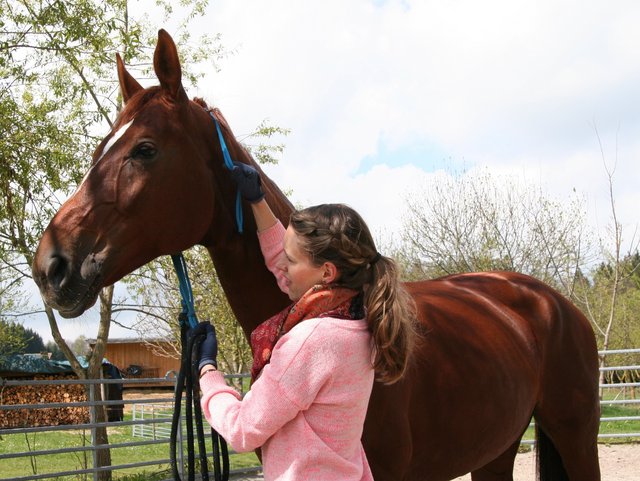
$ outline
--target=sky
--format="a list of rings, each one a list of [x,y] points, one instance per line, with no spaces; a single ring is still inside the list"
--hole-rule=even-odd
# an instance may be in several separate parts
[[[237,137],[244,137],[265,119],[292,132],[280,140],[287,145],[277,165],[263,168],[283,189],[292,191],[291,200],[302,206],[326,202],[343,202],[357,208],[377,236],[393,235],[401,229],[408,196],[414,196],[437,176],[486,169],[494,175],[509,175],[541,187],[551,198],[566,199],[575,191],[585,199],[588,222],[601,232],[610,224],[609,187],[605,166],[612,170],[617,213],[624,229],[625,241],[629,246],[639,221],[640,182],[640,1],[493,0],[477,1],[342,0],[211,0],[204,17],[195,22],[194,32],[220,33],[224,47],[232,53],[218,63],[219,71],[210,70],[190,96],[199,96],[221,109]],[[80,333],[95,338],[97,311],[76,321],[60,320],[63,336],[73,339]],[[133,335],[114,326],[112,338]]]
[[[358,209],[375,230],[397,230],[401,224],[407,196],[439,172],[489,170],[493,173],[518,176],[543,187],[551,196],[568,197],[574,189],[587,199],[590,223],[604,227],[609,221],[608,188],[604,159],[610,169],[615,167],[614,184],[618,211],[630,234],[639,220],[635,207],[639,204],[640,98],[640,5],[636,2],[560,1],[326,1],[322,2],[237,0],[213,2],[207,12],[207,27],[221,34],[223,44],[237,53],[220,62],[221,70],[199,85],[199,93],[222,110],[237,136],[248,132],[264,118],[291,131],[280,164],[265,170],[279,185],[292,190],[293,201],[305,205],[322,202],[346,202]]]

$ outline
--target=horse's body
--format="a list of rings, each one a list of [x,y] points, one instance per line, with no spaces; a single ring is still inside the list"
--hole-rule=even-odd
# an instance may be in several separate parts
[[[474,480],[510,480],[518,443],[533,414],[538,425],[540,447],[546,447],[540,460],[543,479],[600,480],[596,440],[599,422],[597,355],[594,334],[586,318],[561,295],[535,279],[519,274],[502,272],[467,274],[408,284],[418,308],[423,334],[412,368],[403,380],[391,386],[374,385],[362,438],[376,481],[445,480],[471,471]],[[161,30],[153,64],[162,86],[144,89],[131,77],[118,57],[118,72],[125,106],[113,130],[96,150],[91,168],[79,189],[61,208],[44,233],[34,261],[33,274],[46,301],[66,318],[78,315],[94,303],[100,289],[160,255],[176,253],[198,243],[207,246],[231,306],[246,334],[288,302],[265,267],[257,242],[252,215],[246,215],[245,234],[238,234],[234,221],[235,186],[225,171],[213,121],[201,102],[189,101],[181,85],[181,74],[175,46],[167,33]],[[263,175],[267,201],[286,226],[292,206],[276,186]],[[219,112],[215,111],[233,159],[256,165],[237,142]]]

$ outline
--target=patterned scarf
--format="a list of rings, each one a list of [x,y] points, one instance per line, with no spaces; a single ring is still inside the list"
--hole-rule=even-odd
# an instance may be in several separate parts
[[[346,288],[322,285],[315,285],[304,294],[299,300],[259,325],[251,334],[251,346],[253,354],[253,365],[251,371],[252,382],[257,379],[265,365],[269,363],[273,349],[278,340],[304,319],[330,317],[342,319],[360,319],[364,317],[364,311],[362,305],[362,296],[357,296],[358,291]]]

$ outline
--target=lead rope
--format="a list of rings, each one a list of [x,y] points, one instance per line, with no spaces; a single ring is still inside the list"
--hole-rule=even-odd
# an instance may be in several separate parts
[[[204,329],[198,322],[193,301],[193,295],[184,257],[182,253],[171,256],[178,279],[182,302],[182,311],[179,316],[182,346],[180,371],[176,382],[174,409],[170,439],[170,456],[174,480],[182,481],[178,472],[177,441],[182,403],[182,391],[186,392],[185,416],[188,452],[187,457],[188,481],[195,481],[195,449],[193,435],[193,414],[196,419],[196,433],[198,444],[200,468],[203,481],[209,481],[208,467],[200,401],[199,376],[198,368],[201,344],[206,336]],[[211,435],[213,447],[213,464],[215,481],[229,481],[229,458],[227,444],[221,435],[211,428]],[[235,167],[225,141],[218,121],[212,111],[208,110],[216,128],[225,166],[229,171]],[[238,232],[243,233],[243,215],[241,193],[237,190],[235,214]]]
[[[232,170],[234,168],[234,164],[225,141],[218,121],[211,110],[207,110],[209,114],[214,121],[216,128],[225,166],[228,170]],[[240,191],[238,189],[236,196],[236,204],[235,211],[237,227],[240,234],[243,233],[243,221],[242,200]]]
[[[202,481],[209,481],[209,471],[204,432],[202,411],[200,403],[200,392],[198,367],[200,355],[200,347],[206,336],[205,325],[198,322],[193,301],[193,294],[187,272],[187,267],[184,257],[182,253],[171,256],[179,282],[180,291],[182,299],[182,310],[179,316],[182,346],[181,365],[176,384],[175,390],[174,409],[171,428],[170,441],[170,457],[174,481],[181,481],[178,467],[177,442],[182,404],[182,393],[185,389],[185,418],[187,441],[187,467],[188,481],[195,481],[195,471],[196,467],[193,418],[195,414],[195,427],[198,446],[200,473]],[[229,481],[229,458],[227,444],[221,435],[211,428],[211,434],[213,449],[214,481]]]

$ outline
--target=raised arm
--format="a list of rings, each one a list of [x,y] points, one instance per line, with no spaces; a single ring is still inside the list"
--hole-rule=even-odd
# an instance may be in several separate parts
[[[231,172],[231,176],[237,185],[242,197],[250,203],[255,218],[260,245],[267,267],[274,275],[281,290],[288,294],[288,287],[284,272],[286,262],[283,249],[284,228],[272,211],[265,199],[265,195],[262,189],[260,176],[256,169],[249,165],[236,162]]]
[[[278,221],[278,220],[264,198],[259,201],[251,204],[251,206],[255,219],[258,233],[265,231],[274,226]]]

